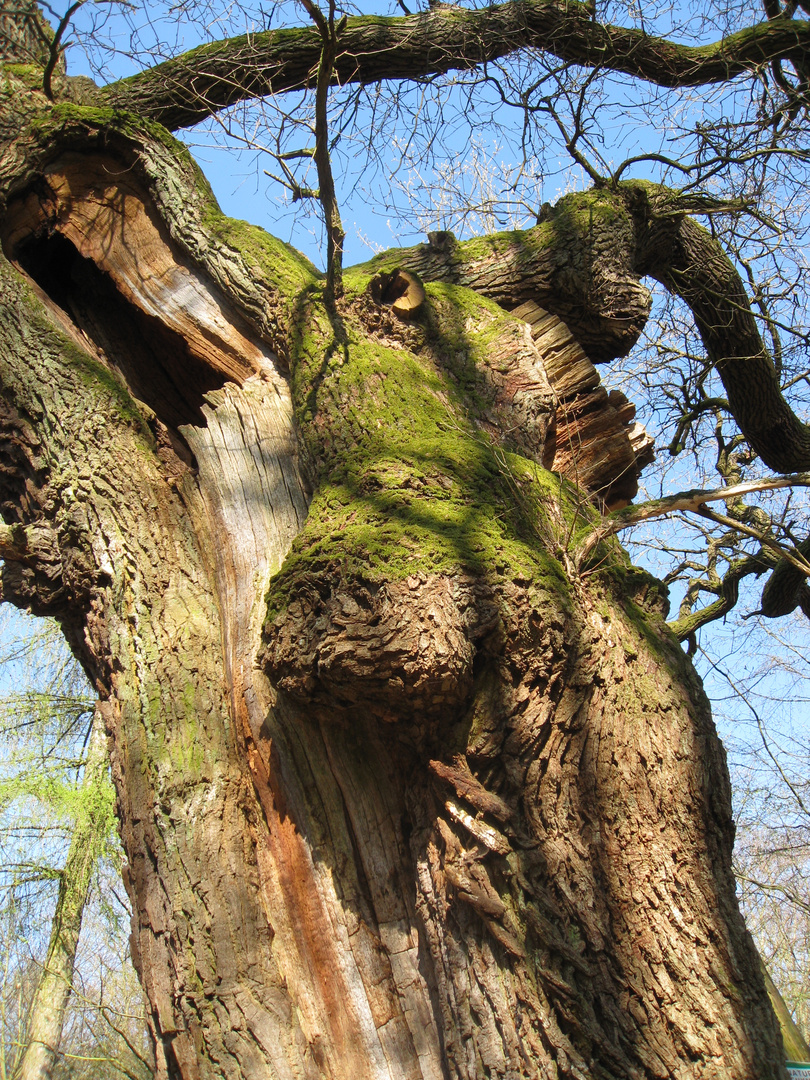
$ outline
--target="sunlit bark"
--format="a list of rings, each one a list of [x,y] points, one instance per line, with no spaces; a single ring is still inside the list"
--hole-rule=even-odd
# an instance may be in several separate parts
[[[658,584],[633,569],[611,541],[578,568],[574,541],[601,495],[548,471],[561,421],[550,375],[570,331],[514,318],[486,297],[494,272],[511,301],[566,305],[572,324],[595,325],[594,289],[612,280],[638,316],[647,296],[634,274],[600,276],[600,252],[611,247],[607,219],[584,279],[573,270],[532,293],[522,259],[463,260],[464,281],[426,271],[425,297],[406,321],[376,282],[394,255],[344,273],[344,298],[325,305],[321,277],[301,256],[259,230],[223,219],[189,158],[168,135],[138,120],[64,103],[54,108],[25,71],[6,69],[0,316],[0,507],[9,526],[3,598],[57,616],[103,700],[134,919],[132,949],[150,1004],[159,1078],[301,1078],[711,1078],[742,1080],[782,1077],[780,1040],[755,951],[738,912],[730,863],[733,827],[725,762],[698,678],[663,624]],[[564,254],[588,238],[562,208],[558,227],[493,242],[495,250]],[[631,211],[621,211],[613,239],[634,228]],[[438,260],[435,242],[412,259]]]

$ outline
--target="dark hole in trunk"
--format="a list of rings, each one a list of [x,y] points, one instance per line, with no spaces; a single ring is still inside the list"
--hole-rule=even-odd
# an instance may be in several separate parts
[[[108,274],[98,268],[93,261],[82,256],[70,241],[58,233],[32,236],[18,245],[14,254],[16,261],[105,355],[109,362],[121,373],[133,395],[145,403],[173,433],[183,424],[205,426],[206,420],[201,410],[205,394],[224,385],[225,378],[192,355],[184,339],[161,322],[132,305],[121,294]]]

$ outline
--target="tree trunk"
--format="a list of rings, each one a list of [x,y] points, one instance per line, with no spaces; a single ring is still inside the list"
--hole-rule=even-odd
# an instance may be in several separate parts
[[[657,586],[607,542],[579,569],[573,556],[577,534],[594,516],[588,492],[543,469],[554,451],[554,397],[529,327],[467,288],[429,283],[417,317],[407,323],[374,295],[375,267],[344,272],[344,299],[326,309],[319,276],[300,255],[260,231],[222,218],[185,151],[153,123],[70,104],[68,83],[55,107],[38,90],[36,68],[5,69],[0,350],[2,514],[14,529],[2,578],[4,599],[58,617],[104,702],[133,911],[132,953],[148,996],[160,1078],[579,1078],[783,1078],[781,1043],[754,948],[737,909],[730,860],[733,836],[727,768],[698,678],[662,621]]]
[[[67,1004],[71,993],[75,960],[85,906],[94,869],[107,834],[109,822],[109,803],[105,807],[106,779],[108,760],[102,707],[96,706],[84,767],[80,811],[73,831],[65,865],[60,875],[57,901],[47,955],[27,1019],[26,1046],[16,1076],[20,1080],[50,1080],[56,1064]]]

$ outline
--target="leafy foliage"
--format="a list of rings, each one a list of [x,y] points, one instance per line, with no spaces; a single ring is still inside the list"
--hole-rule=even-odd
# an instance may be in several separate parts
[[[43,620],[30,620],[4,610],[2,672],[5,694],[0,700],[0,941],[0,1078],[13,1077],[24,1043],[28,1012],[48,946],[57,891],[73,828],[80,815],[97,814],[105,837],[95,869],[92,895],[84,910],[81,943],[55,1077],[91,1077],[103,1080],[124,1075],[139,1080],[150,1074],[145,1037],[142,995],[131,967],[125,960],[129,910],[120,884],[121,854],[114,827],[114,794],[110,782],[89,792],[100,804],[91,808],[83,804],[89,793],[80,785],[94,707],[85,677],[68,651],[57,625]]]

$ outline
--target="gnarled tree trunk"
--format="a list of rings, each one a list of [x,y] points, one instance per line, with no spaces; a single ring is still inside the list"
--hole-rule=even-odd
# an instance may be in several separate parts
[[[563,257],[574,234],[541,226],[527,247],[551,268],[542,286],[493,243],[477,279],[472,259],[455,285],[434,242],[408,263],[426,278],[425,299],[407,323],[387,304],[378,280],[400,257],[345,273],[345,297],[326,308],[319,275],[299,255],[260,231],[222,218],[195,167],[168,134],[132,115],[71,104],[67,83],[56,106],[39,92],[37,68],[13,67],[4,72],[0,338],[1,504],[6,523],[3,598],[58,617],[105,705],[134,920],[131,948],[148,996],[160,1076],[168,1078],[637,1078],[782,1077],[781,1046],[755,951],[737,910],[730,864],[733,829],[725,761],[698,678],[663,624],[656,584],[630,567],[618,546],[602,545],[584,568],[573,559],[577,534],[594,516],[591,496],[632,497],[619,480],[647,449],[632,451],[612,478],[560,442],[560,431],[592,409],[602,425],[606,396],[590,373],[555,397],[543,360],[560,384],[559,350],[578,347],[556,320],[537,334],[470,286],[506,304],[541,303],[609,337],[611,321],[624,349],[632,316],[642,324],[647,294],[633,283],[607,314],[589,308],[593,279],[626,217],[604,217],[592,267]],[[609,437],[632,439],[624,404],[614,397]],[[598,476],[590,490],[545,469],[567,453],[570,477]]]

